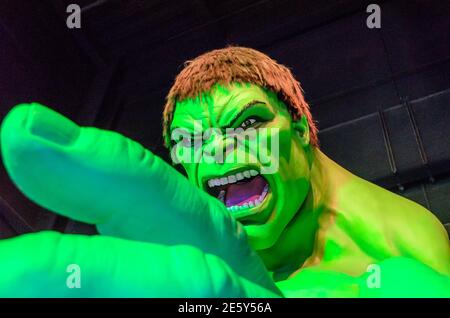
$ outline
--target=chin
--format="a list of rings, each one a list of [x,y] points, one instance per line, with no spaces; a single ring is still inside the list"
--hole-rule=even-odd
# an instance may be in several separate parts
[[[290,191],[291,190],[298,187],[298,183],[280,188],[276,185],[283,183],[279,174],[262,174],[259,166],[255,165],[247,165],[243,166],[237,166],[230,169],[225,173],[211,174],[203,177],[199,182],[203,190],[220,200],[235,219],[243,225],[248,236],[251,247],[256,250],[268,249],[274,245],[279,239],[285,228],[298,210],[299,205],[293,202],[293,196],[298,198],[298,194],[294,196]]]
[[[287,228],[301,211],[301,208],[304,203],[308,193],[309,187],[309,183],[306,179],[303,186],[299,186],[299,189],[304,189],[296,202],[286,199],[295,196],[286,194],[283,199],[277,198],[276,195],[276,191],[272,192],[272,198],[273,204],[269,207],[267,205],[268,211],[260,211],[261,215],[269,216],[264,223],[258,224],[247,224],[243,223],[245,229],[251,246],[253,249],[258,251],[268,249],[277,244]]]
[[[261,225],[250,225],[244,226],[248,237],[249,243],[252,248],[257,251],[259,250],[263,250],[267,249],[271,247],[276,243],[279,238],[282,231],[277,231],[275,224],[268,223]]]

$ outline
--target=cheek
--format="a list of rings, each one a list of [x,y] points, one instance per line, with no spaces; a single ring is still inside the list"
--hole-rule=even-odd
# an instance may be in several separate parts
[[[291,146],[291,134],[290,123],[278,117],[268,125],[257,129],[257,142],[255,143],[256,149],[252,149],[251,153],[257,153],[257,160],[261,166],[261,172],[264,174],[279,174],[282,165],[290,160]]]
[[[275,129],[277,132],[277,134],[273,134],[272,142],[278,144],[280,160],[286,161],[290,161],[292,142],[292,133],[293,131],[291,127],[290,122],[283,117],[282,116],[278,116],[271,125],[270,129]]]
[[[286,182],[291,182],[300,179],[305,179],[309,180],[309,167],[306,154],[295,134],[295,131],[291,129],[289,124],[285,123],[285,128],[279,130],[279,150],[280,172],[280,177]]]
[[[307,157],[302,147],[294,143],[291,147],[290,160],[286,162],[286,171],[289,175],[289,179],[302,181],[305,180],[309,181],[310,177],[310,171],[308,162]]]

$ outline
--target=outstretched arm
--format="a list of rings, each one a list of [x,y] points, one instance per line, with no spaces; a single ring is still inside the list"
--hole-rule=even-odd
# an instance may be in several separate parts
[[[409,298],[442,297],[446,298],[450,297],[450,277],[439,273],[428,266],[411,258],[399,257],[392,257],[372,266],[373,270],[369,271],[361,276],[355,277],[342,273],[326,270],[314,268],[307,268],[303,270],[290,280],[283,281],[278,283],[278,287],[283,291],[285,297],[341,297],[382,298]]]
[[[95,224],[101,234],[132,240],[167,246],[180,245],[190,245],[205,253],[219,257],[241,278],[280,295],[261,261],[249,247],[244,229],[231,216],[220,202],[196,188],[170,166],[137,143],[119,134],[94,128],[80,127],[65,117],[39,104],[23,104],[15,107],[6,117],[1,127],[1,145],[3,159],[8,172],[19,189],[35,202],[53,211],[80,221]],[[21,251],[26,254],[29,247]],[[76,251],[85,249],[78,247]],[[78,239],[73,242],[78,244]]]

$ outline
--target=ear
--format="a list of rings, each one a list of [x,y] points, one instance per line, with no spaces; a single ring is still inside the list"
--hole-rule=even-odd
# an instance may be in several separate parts
[[[297,132],[303,147],[309,146],[310,142],[310,132],[309,128],[308,121],[305,115],[302,115],[300,119],[293,121],[292,124],[293,129]]]

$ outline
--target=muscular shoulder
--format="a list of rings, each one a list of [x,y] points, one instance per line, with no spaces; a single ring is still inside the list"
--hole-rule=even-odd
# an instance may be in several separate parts
[[[450,275],[450,246],[447,232],[441,223],[430,211],[418,204],[357,177],[341,195],[341,214],[337,218],[360,246],[366,252],[379,259],[383,259],[395,256],[403,256],[415,259],[429,266],[442,273]]]

